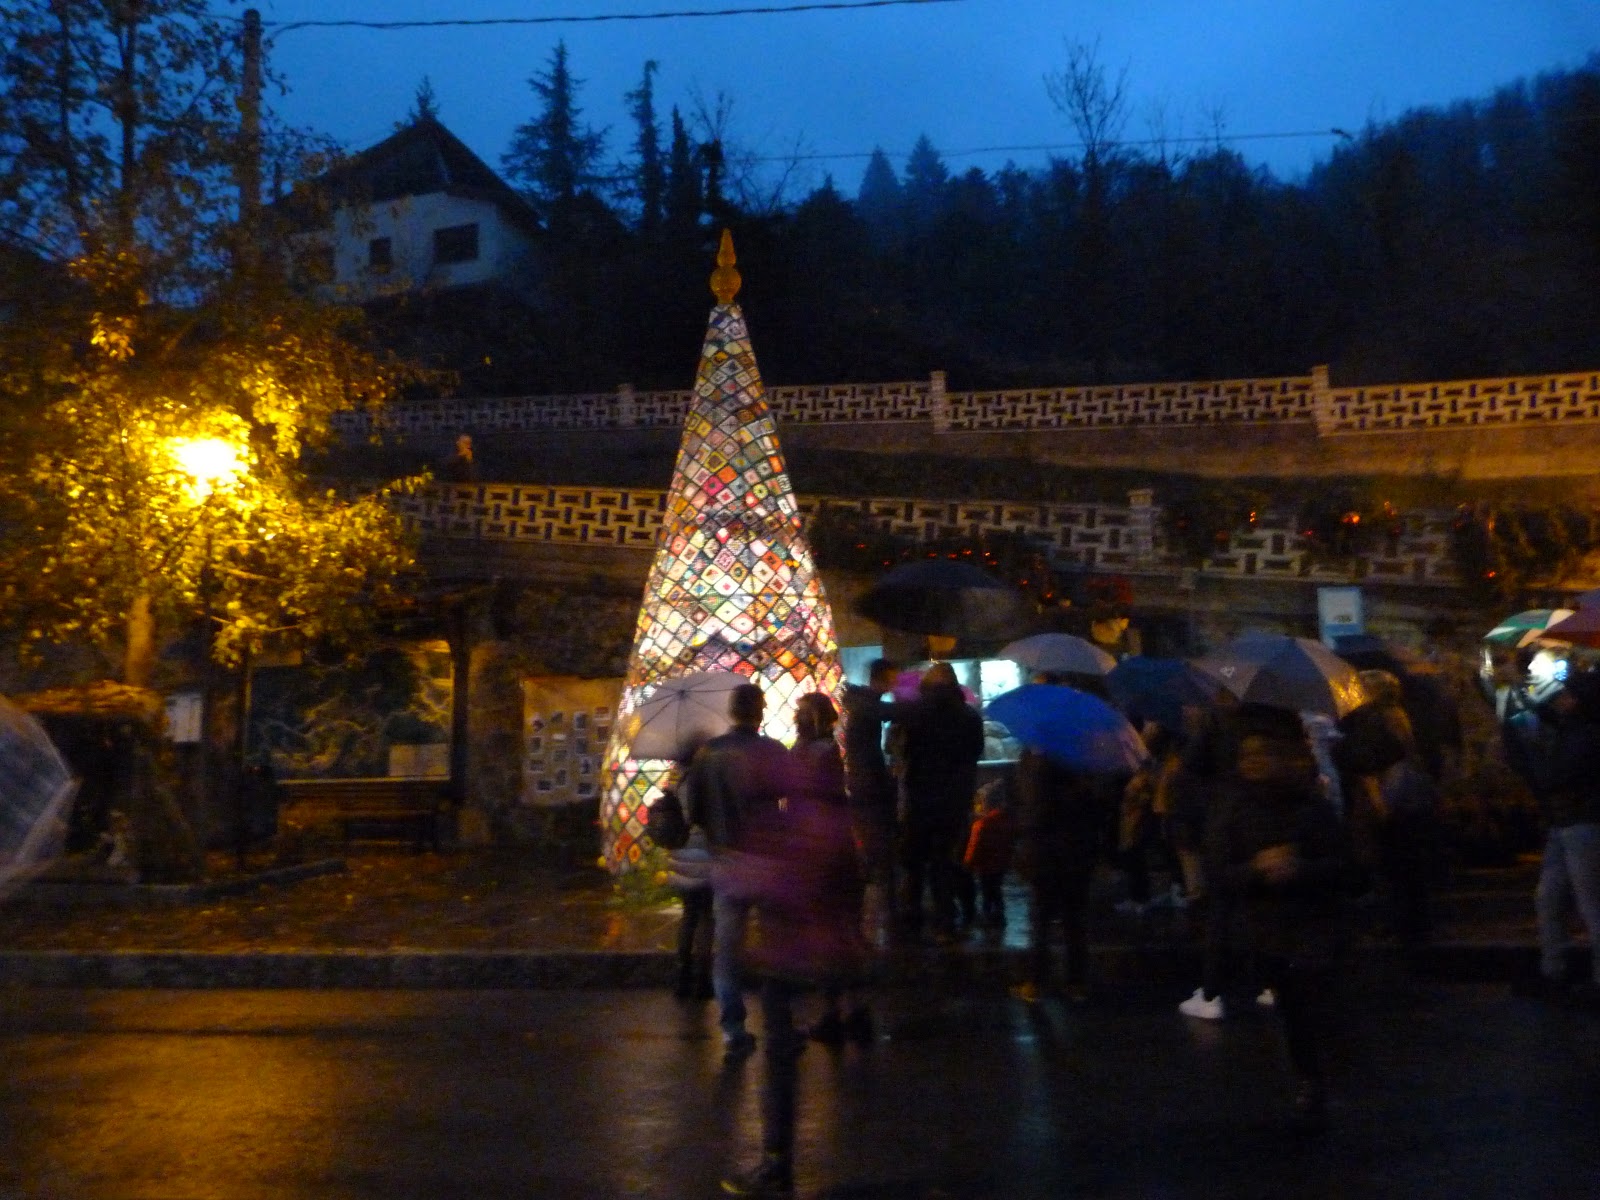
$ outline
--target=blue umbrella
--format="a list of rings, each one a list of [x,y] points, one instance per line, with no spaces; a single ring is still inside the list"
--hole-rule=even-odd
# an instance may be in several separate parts
[[[1178,730],[1182,724],[1183,708],[1188,707],[1206,707],[1214,701],[1220,685],[1215,678],[1181,659],[1130,656],[1120,661],[1105,677],[1105,684],[1114,703],[1133,721],[1153,720],[1170,730]]]
[[[1135,772],[1148,758],[1148,752],[1136,731],[1121,713],[1101,699],[1061,684],[1028,684],[997,697],[986,706],[986,713],[1006,728],[1016,740],[1071,769],[1090,774],[1119,774]]]

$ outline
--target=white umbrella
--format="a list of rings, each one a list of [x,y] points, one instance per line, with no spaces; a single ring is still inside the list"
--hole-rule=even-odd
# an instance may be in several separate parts
[[[1116,667],[1116,658],[1083,638],[1069,634],[1048,632],[1030,636],[1011,642],[1000,650],[998,657],[1015,662],[1031,671],[1051,673],[1068,673],[1103,676]]]
[[[697,672],[663,680],[628,718],[625,728],[629,756],[636,759],[678,759],[686,757],[698,745],[729,730],[733,726],[728,713],[729,697],[735,689],[752,681],[746,676],[729,672]]]
[[[0,897],[9,892],[62,853],[67,829],[67,818],[78,784],[63,758],[36,719],[9,701],[0,697]]]

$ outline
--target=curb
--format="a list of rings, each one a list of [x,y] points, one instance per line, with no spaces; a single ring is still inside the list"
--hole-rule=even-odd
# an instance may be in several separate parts
[[[421,950],[241,951],[0,952],[0,986],[49,988],[248,989],[539,989],[558,990],[668,987],[673,975],[675,958],[669,951],[577,952]],[[1364,946],[1352,956],[1365,963],[1410,970],[1426,978],[1449,983],[1505,983],[1534,974],[1538,954],[1532,945],[1503,943],[1440,943],[1413,959],[1394,946]],[[976,948],[955,952],[915,949],[890,955],[875,981],[881,986],[1000,989],[1022,977],[1027,951],[1013,948]],[[1091,950],[1093,977],[1109,981],[1160,980],[1184,987],[1199,976],[1199,952],[1171,948],[1103,946]]]
[[[330,858],[262,870],[246,876],[193,884],[133,884],[122,882],[92,882],[35,880],[15,895],[12,902],[18,906],[92,905],[121,908],[177,906],[248,893],[262,887],[287,885],[318,876],[343,872],[348,868],[344,858]]]

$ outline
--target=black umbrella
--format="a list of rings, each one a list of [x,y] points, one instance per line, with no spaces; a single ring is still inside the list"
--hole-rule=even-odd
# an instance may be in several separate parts
[[[887,628],[907,632],[988,641],[1009,639],[1026,632],[1034,624],[1032,605],[1021,592],[973,564],[961,560],[929,559],[900,564],[885,575],[856,603],[856,612]]]

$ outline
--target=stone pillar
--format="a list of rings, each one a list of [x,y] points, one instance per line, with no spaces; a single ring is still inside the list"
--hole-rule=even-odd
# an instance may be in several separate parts
[[[1318,437],[1326,437],[1334,432],[1335,417],[1329,381],[1329,367],[1324,364],[1315,366],[1311,370],[1312,392],[1312,406]]]
[[[515,646],[504,640],[481,640],[471,647],[468,672],[471,702],[467,720],[467,752],[470,763],[469,781],[460,829],[463,844],[493,840],[497,831],[505,830],[508,810],[517,803],[520,791],[523,751],[523,718],[521,678]]]
[[[940,370],[930,372],[929,407],[935,433],[945,433],[949,431],[950,422],[946,391],[946,373]]]
[[[635,389],[631,383],[624,383],[619,386],[617,392],[616,407],[617,425],[622,428],[631,428],[637,423],[637,416],[635,404]]]
[[[1128,496],[1130,515],[1128,534],[1130,548],[1137,563],[1142,567],[1153,566],[1155,562],[1156,527],[1160,517],[1160,509],[1155,506],[1153,488],[1130,489]]]

